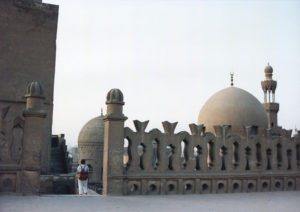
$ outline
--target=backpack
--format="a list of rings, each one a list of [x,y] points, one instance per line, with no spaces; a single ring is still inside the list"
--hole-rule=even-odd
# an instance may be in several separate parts
[[[83,181],[88,179],[88,172],[85,172],[85,166],[83,167],[81,167],[81,172],[79,174],[79,180]]]

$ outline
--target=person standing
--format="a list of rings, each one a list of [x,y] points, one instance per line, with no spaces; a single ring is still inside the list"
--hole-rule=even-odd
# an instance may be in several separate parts
[[[82,195],[87,195],[88,191],[88,178],[89,168],[86,164],[85,166],[85,161],[83,158],[81,161],[81,164],[77,167],[78,181],[79,194]]]

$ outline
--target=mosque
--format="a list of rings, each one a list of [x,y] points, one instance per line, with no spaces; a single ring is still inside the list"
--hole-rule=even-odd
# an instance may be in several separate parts
[[[277,119],[277,114],[279,110],[279,104],[275,102],[275,94],[277,82],[272,79],[273,69],[269,64],[264,68],[265,76],[265,80],[261,82],[262,89],[264,93],[264,102],[262,103],[253,95],[246,91],[233,85],[233,74],[231,74],[231,86],[217,92],[208,99],[200,111],[198,118],[198,125],[203,125],[206,132],[215,132],[215,126],[230,126],[230,133],[239,135],[243,134],[245,127],[255,126],[251,129],[257,133],[259,128],[268,129],[272,136],[280,136],[281,127],[278,126]],[[103,161],[104,124],[103,117],[103,113],[101,110],[101,115],[94,118],[87,122],[80,131],[78,139],[79,162],[81,159],[85,159],[91,168],[90,184],[102,184],[102,175],[103,169],[102,165]],[[125,147],[124,154],[124,161],[128,161],[127,147]]]
[[[177,123],[162,122],[163,132],[157,128],[145,131],[149,121],[134,120],[135,131],[123,125],[127,118],[123,113],[124,95],[119,89],[111,89],[106,96],[107,113],[92,119],[83,126],[78,138],[79,161],[84,158],[92,171],[88,182],[97,189],[103,185],[103,195],[211,193],[300,190],[300,130],[292,137],[292,130],[286,130],[278,126],[277,117],[280,105],[274,100],[277,82],[272,79],[273,69],[269,64],[265,69],[265,80],[261,83],[265,101],[261,103],[253,95],[242,89],[233,86],[233,79],[230,87],[217,92],[207,101],[200,111],[197,124],[189,124],[190,132],[184,131],[174,134]],[[0,4],[1,21],[0,31],[6,32],[0,38],[4,53],[4,59],[0,61],[1,76],[0,83],[0,193],[38,194],[45,193],[75,193],[75,173],[68,173],[70,168],[66,165],[69,161],[64,134],[52,135],[52,121],[58,10],[59,6],[44,3],[40,0],[2,0]]]

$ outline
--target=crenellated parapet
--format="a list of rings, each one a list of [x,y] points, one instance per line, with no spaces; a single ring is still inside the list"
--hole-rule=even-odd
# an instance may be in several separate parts
[[[124,133],[124,137],[128,142],[127,152],[129,159],[124,166],[127,185],[124,189],[125,194],[142,194],[197,193],[240,192],[258,191],[291,190],[300,189],[298,183],[300,179],[300,159],[298,156],[300,153],[300,141],[290,137],[291,132],[286,130],[282,130],[282,136],[273,138],[267,130],[250,126],[244,128],[243,136],[229,133],[230,126],[215,126],[215,133],[204,132],[204,126],[199,126],[195,124],[190,124],[191,133],[184,131],[178,133],[174,133],[177,123],[163,122],[164,133],[157,129],[153,129],[148,132],[145,131],[148,121],[143,122],[135,120],[136,131],[129,128],[125,128]]]
[[[104,118],[105,124],[103,186],[105,195],[129,195],[152,194],[177,194],[238,192],[271,191],[300,190],[300,141],[299,136],[291,137],[291,131],[278,129],[278,135],[274,136],[273,129],[260,128],[256,126],[241,126],[239,131],[232,133],[231,125],[214,125],[214,132],[207,132],[205,125],[189,124],[190,132],[184,131],[176,132],[177,121],[173,123],[166,121],[162,122],[163,131],[156,128],[147,131],[148,121],[134,120],[135,130],[123,126],[126,118],[122,113],[123,101],[123,95],[120,90],[114,89],[109,92],[107,102],[107,114]]]

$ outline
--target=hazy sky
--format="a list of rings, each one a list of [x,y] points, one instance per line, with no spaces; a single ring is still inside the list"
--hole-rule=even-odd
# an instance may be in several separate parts
[[[263,94],[260,83],[264,78],[264,68],[269,61],[274,70],[273,77],[277,82],[276,100],[280,103],[279,124],[288,129],[300,128],[300,1],[238,1],[186,0],[182,1],[166,0],[146,0],[142,1],[112,0],[45,0],[42,2],[60,5],[57,38],[57,48],[54,101],[53,134],[66,133],[67,145],[75,145],[81,128],[86,122],[100,114],[101,106],[106,110],[105,100],[107,92],[112,88],[118,88],[122,90],[125,102],[124,113],[128,118],[125,124],[133,128],[132,120],[150,120],[147,130],[154,128],[162,129],[161,122],[167,120],[171,122],[179,121],[175,132],[183,130],[189,131],[188,124],[197,122],[199,111],[207,99],[216,92],[230,85],[230,72],[235,72],[234,82],[236,86],[246,90],[263,102]]]

